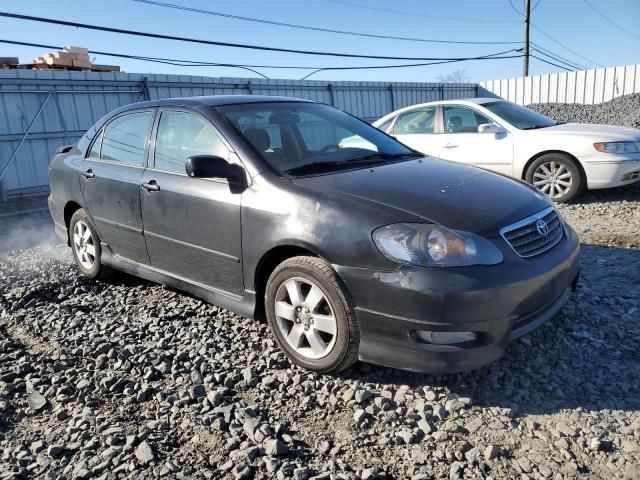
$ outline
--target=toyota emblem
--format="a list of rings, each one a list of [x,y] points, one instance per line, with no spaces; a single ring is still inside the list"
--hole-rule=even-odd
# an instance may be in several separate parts
[[[536,229],[540,236],[547,236],[549,232],[549,229],[547,224],[543,219],[539,219],[536,223]]]

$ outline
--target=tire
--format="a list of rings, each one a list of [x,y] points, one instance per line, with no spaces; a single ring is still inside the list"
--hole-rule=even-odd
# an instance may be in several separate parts
[[[101,263],[101,248],[100,239],[96,229],[93,223],[87,214],[83,209],[78,209],[71,218],[68,232],[70,244],[74,260],[83,276],[93,279],[100,278],[104,278],[112,272],[111,268],[106,266]]]
[[[350,297],[343,283],[326,260],[309,256],[298,256],[286,260],[276,267],[268,279],[265,295],[265,310],[270,328],[278,344],[292,362],[309,370],[321,373],[335,373],[347,368],[357,360],[360,334],[353,307]],[[294,292],[294,298],[290,295],[290,291]]]
[[[529,183],[535,186],[552,200],[557,203],[563,203],[571,200],[581,193],[585,185],[584,177],[580,168],[574,159],[565,154],[559,153],[550,153],[541,156],[531,163],[526,172],[525,180]]]

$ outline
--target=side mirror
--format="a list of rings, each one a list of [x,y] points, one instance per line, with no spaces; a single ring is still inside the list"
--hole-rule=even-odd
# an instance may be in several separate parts
[[[185,169],[188,176],[198,178],[225,178],[229,180],[238,180],[241,176],[242,168],[238,165],[231,164],[226,160],[221,157],[212,155],[196,155],[188,158],[185,164]]]
[[[502,127],[494,123],[486,123],[484,124],[480,124],[478,127],[478,133],[503,134],[507,131]]]

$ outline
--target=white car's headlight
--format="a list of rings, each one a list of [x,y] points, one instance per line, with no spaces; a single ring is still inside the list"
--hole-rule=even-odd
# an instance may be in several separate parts
[[[605,153],[623,154],[636,153],[640,153],[640,142],[626,141],[619,142],[614,142],[594,143],[595,150]]]
[[[430,224],[399,223],[381,227],[375,230],[372,235],[374,241],[379,250],[390,259],[402,263],[421,266],[440,267],[448,267],[478,265],[494,265],[502,262],[503,258],[502,254],[498,248],[488,240],[476,234],[449,229],[438,225]]]

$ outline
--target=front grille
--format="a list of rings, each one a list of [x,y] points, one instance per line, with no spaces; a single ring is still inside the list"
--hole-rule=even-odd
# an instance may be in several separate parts
[[[546,209],[511,225],[505,227],[500,230],[502,236],[516,252],[520,257],[531,257],[548,250],[558,243],[561,239],[564,233],[561,219],[553,207],[550,207]]]

